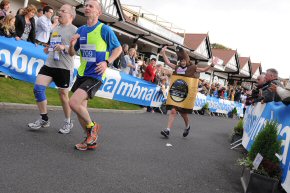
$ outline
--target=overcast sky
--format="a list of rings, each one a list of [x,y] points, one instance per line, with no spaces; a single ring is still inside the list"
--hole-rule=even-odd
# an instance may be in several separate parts
[[[241,57],[250,57],[253,63],[262,62],[263,71],[269,68],[275,68],[279,71],[279,76],[283,78],[289,78],[290,74],[290,50],[288,46],[290,43],[290,27],[289,23],[290,13],[290,0],[218,0],[163,0],[120,0],[122,4],[135,5],[142,6],[143,9],[159,16],[163,19],[173,23],[175,25],[186,30],[186,33],[209,33],[210,43],[218,43],[237,50]]]

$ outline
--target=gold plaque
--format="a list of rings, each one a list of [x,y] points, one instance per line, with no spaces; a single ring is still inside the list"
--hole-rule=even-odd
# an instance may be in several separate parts
[[[167,105],[171,105],[187,109],[193,109],[195,103],[196,97],[198,90],[198,85],[199,79],[188,77],[180,76],[176,75],[172,75],[171,80],[169,92],[166,103]]]

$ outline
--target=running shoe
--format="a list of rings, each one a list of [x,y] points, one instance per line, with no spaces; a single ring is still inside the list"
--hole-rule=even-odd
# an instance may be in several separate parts
[[[45,127],[44,128],[51,126],[50,125],[49,119],[48,121],[46,121],[41,118],[40,118],[33,123],[29,123],[28,126],[29,127],[32,129],[37,130],[41,128],[41,127]]]
[[[166,138],[168,138],[170,134],[169,130],[165,130],[167,129],[161,131],[161,135],[162,135]]]
[[[86,144],[87,143],[89,145],[94,145],[92,144],[96,143],[98,136],[99,130],[100,132],[101,125],[100,125],[95,122],[94,121],[94,126],[92,128],[88,129],[87,138]]]
[[[183,138],[184,137],[188,136],[190,128],[190,125],[188,128],[184,130],[183,134]]]
[[[86,143],[87,139],[86,137],[84,141],[80,143],[75,145],[75,149],[82,151],[91,150],[96,149],[97,145],[98,144],[94,143],[91,145],[89,145]]]
[[[70,123],[66,122],[65,123],[61,129],[60,128],[59,133],[63,134],[67,134],[70,133],[70,132],[73,127],[73,125],[72,120]]]

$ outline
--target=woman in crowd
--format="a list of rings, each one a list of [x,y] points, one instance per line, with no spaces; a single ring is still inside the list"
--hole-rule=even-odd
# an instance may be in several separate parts
[[[26,7],[23,12],[22,15],[17,15],[16,18],[15,25],[16,35],[16,39],[19,40],[23,40],[31,42],[35,44],[35,25],[34,16],[37,11],[37,9],[34,5],[30,5]]]
[[[16,33],[15,35],[15,18],[14,16],[10,14],[11,15],[7,15],[4,20],[0,25],[0,36],[11,37],[15,37]]]
[[[0,21],[3,21],[6,16],[10,13],[10,1],[8,0],[2,0],[0,4]]]
[[[191,63],[190,59],[188,55],[184,50],[180,49],[180,50],[177,54],[179,63],[176,65],[170,62],[168,58],[165,53],[166,49],[166,45],[163,49],[162,47],[161,53],[164,59],[165,63],[169,66],[174,69],[173,75],[186,76],[184,77],[198,78],[199,73],[208,71],[211,67],[215,67],[213,62],[210,66],[204,68],[200,68],[195,65],[195,64]],[[167,128],[161,131],[161,133],[164,137],[168,138],[170,133],[170,129],[172,128],[177,112],[179,112],[183,119],[185,124],[185,128],[183,133],[183,137],[186,137],[189,133],[190,127],[188,115],[189,113],[191,114],[193,110],[194,109],[187,109],[171,105],[169,107],[168,105],[168,110],[172,110],[171,111],[167,125]]]

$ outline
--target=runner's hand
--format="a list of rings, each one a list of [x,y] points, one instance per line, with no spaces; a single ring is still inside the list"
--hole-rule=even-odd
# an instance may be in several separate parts
[[[167,46],[164,46],[161,50],[161,54],[164,54],[167,48]]]
[[[107,64],[104,60],[103,62],[98,63],[96,68],[95,69],[96,73],[101,74],[103,74],[107,68]]]
[[[80,38],[80,35],[79,34],[75,34],[75,36],[74,34],[70,42],[70,46],[74,46],[79,38]]]

